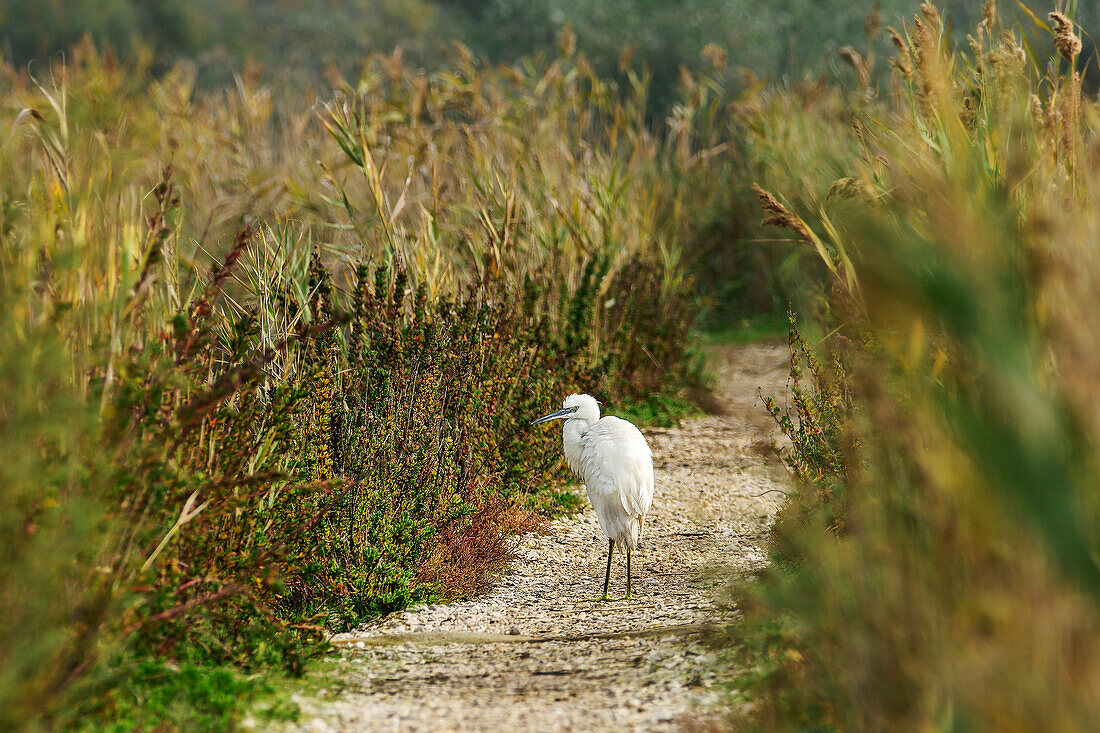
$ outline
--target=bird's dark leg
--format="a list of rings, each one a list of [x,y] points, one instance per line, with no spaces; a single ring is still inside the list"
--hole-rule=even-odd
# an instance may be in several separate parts
[[[614,547],[614,541],[609,539],[609,546],[608,557],[605,575],[605,583],[602,596],[602,600],[607,600],[608,596],[612,555]]]
[[[631,551],[627,550],[626,556],[627,562],[626,564],[627,568],[627,575],[626,592],[625,599],[633,599],[631,589]]]
[[[608,595],[610,579],[610,574],[614,544],[614,540],[609,540],[609,544],[607,564],[603,593],[601,597],[585,599],[587,601],[606,601],[610,600]]]

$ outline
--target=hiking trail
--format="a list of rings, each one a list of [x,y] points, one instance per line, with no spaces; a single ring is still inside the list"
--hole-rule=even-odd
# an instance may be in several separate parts
[[[518,539],[517,558],[481,597],[444,605],[418,606],[332,639],[341,652],[338,681],[312,696],[294,695],[303,712],[293,731],[518,731],[677,730],[687,721],[706,720],[722,711],[714,654],[703,641],[706,634],[736,620],[738,612],[715,599],[731,573],[749,572],[767,564],[765,541],[788,479],[772,448],[782,437],[760,403],[759,394],[783,396],[788,372],[786,345],[769,343],[714,348],[709,352],[716,397],[725,414],[688,419],[675,429],[642,429],[653,450],[656,492],[640,546],[634,555],[634,600],[599,603],[584,600],[602,591],[607,544],[587,499],[583,513],[549,523],[547,531]],[[625,559],[616,552],[610,595],[621,596],[625,589]]]

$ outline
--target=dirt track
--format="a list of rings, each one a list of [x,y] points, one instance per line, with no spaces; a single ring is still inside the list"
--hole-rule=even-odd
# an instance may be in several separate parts
[[[333,640],[345,651],[336,683],[316,696],[296,698],[304,710],[298,731],[509,731],[674,730],[690,719],[705,719],[721,695],[714,686],[714,657],[701,640],[706,632],[736,618],[736,611],[717,605],[713,594],[729,570],[744,571],[764,564],[763,539],[783,495],[768,491],[781,486],[785,476],[770,447],[780,437],[759,403],[758,393],[782,395],[786,377],[786,348],[778,345],[753,345],[715,350],[711,367],[717,375],[716,393],[727,414],[688,420],[681,428],[644,431],[653,448],[657,493],[634,564],[635,600],[599,603],[581,600],[601,593],[606,545],[591,508],[577,517],[553,522],[548,533],[521,539],[517,561],[486,595],[466,602],[412,609]],[[625,565],[618,555],[612,573],[612,595],[623,594]]]

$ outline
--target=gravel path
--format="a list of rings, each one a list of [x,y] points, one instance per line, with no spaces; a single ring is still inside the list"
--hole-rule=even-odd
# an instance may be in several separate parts
[[[688,420],[680,428],[644,430],[654,452],[657,492],[633,565],[635,600],[600,603],[585,601],[601,592],[607,545],[590,507],[579,516],[551,523],[548,533],[520,539],[518,559],[486,595],[464,602],[411,609],[333,640],[344,650],[337,684],[310,697],[296,697],[304,712],[298,731],[513,731],[676,730],[688,719],[699,720],[718,699],[714,659],[701,637],[737,617],[735,611],[715,603],[714,594],[728,572],[756,569],[767,561],[762,542],[783,495],[765,492],[781,486],[786,477],[771,449],[779,434],[759,403],[758,393],[782,395],[786,378],[786,347],[759,344],[717,349],[711,354],[718,398],[727,414]],[[626,565],[617,552],[612,572],[612,596],[624,593]]]

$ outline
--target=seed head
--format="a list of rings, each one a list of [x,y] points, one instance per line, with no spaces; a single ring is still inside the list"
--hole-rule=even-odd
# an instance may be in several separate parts
[[[716,70],[721,70],[725,68],[727,64],[727,55],[725,50],[721,47],[714,43],[709,43],[702,49],[701,56]]]
[[[1030,112],[1037,121],[1044,121],[1044,111],[1042,103],[1038,96],[1032,93],[1029,98],[1029,102]]]
[[[753,183],[752,189],[765,212],[772,215],[763,220],[762,224],[766,226],[770,225],[792,230],[807,242],[813,242],[813,237],[803,221],[775,198],[775,196],[758,185]]]
[[[912,74],[912,65],[909,47],[906,41],[896,29],[892,27],[887,27],[886,30],[891,41],[898,51],[898,55],[891,60],[891,64],[898,69],[904,78],[909,78]]]
[[[1055,26],[1055,32],[1054,45],[1064,59],[1072,63],[1082,50],[1082,43],[1079,37],[1074,34],[1072,22],[1064,15],[1058,12],[1051,12],[1048,17]]]
[[[876,3],[876,5],[866,19],[864,26],[865,34],[868,39],[874,39],[882,25],[882,15]]]
[[[996,4],[995,0],[986,0],[982,9],[983,21],[982,21],[986,28],[991,28],[994,24],[996,12]]]
[[[851,46],[844,46],[838,52],[839,56],[855,70],[862,86],[868,86],[870,82],[870,74],[869,65],[862,55]]]
[[[891,40],[899,52],[907,54],[908,52],[908,47],[905,41],[897,30],[892,27],[887,27],[887,32]]]
[[[942,26],[940,15],[938,9],[930,3],[925,2],[921,4],[920,11],[930,26],[937,32]]]

